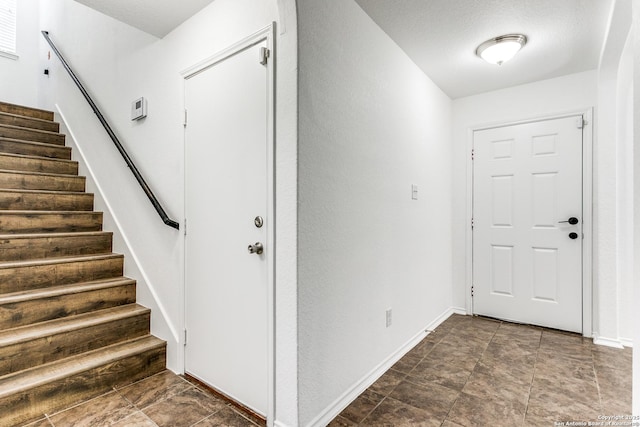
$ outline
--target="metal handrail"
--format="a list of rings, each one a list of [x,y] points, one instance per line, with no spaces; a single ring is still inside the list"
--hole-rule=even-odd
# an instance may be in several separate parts
[[[49,36],[48,31],[40,31],[47,41],[58,58],[89,104],[107,133],[122,156],[138,182],[158,213],[165,224],[175,229],[179,229],[179,223],[169,218],[162,206],[144,179],[106,120],[103,115],[78,78],[57,48]]]

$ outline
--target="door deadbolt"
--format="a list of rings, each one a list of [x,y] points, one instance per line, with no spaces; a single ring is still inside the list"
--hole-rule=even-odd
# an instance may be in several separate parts
[[[559,223],[568,223],[572,225],[575,225],[579,223],[579,222],[578,218],[574,217],[571,217],[567,220],[563,221],[559,221]]]
[[[574,232],[570,232],[572,233],[568,233],[570,234],[568,235],[570,239],[574,239],[574,240],[578,238],[578,234]]]
[[[250,254],[257,254],[259,255],[263,253],[264,249],[264,248],[262,244],[263,243],[257,242],[255,244],[251,245],[248,246],[248,250]]]
[[[264,221],[262,217],[260,216],[256,216],[254,220],[254,223],[257,228],[262,228],[263,224],[264,226]]]

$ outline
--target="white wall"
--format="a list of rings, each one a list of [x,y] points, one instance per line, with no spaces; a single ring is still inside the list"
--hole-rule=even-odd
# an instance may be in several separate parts
[[[467,277],[466,262],[467,262],[466,243],[470,231],[468,213],[471,190],[468,186],[470,170],[466,170],[470,156],[469,133],[472,128],[489,124],[504,123],[546,116],[571,111],[577,111],[596,106],[597,100],[597,75],[595,70],[580,73],[457,99],[453,101],[453,279],[453,306],[465,309],[468,303],[468,291],[471,277]]]
[[[366,14],[354,1],[334,0],[326,1],[298,0],[299,46],[299,149],[298,278],[300,425],[322,425],[353,396],[352,392],[372,380],[375,370],[451,306],[451,186],[450,101]],[[393,326],[385,328],[385,311],[393,308]],[[418,184],[419,198],[411,201],[411,184]]]
[[[38,0],[18,0],[17,5],[17,22],[16,47],[18,58],[16,59],[0,56],[0,101],[31,106],[35,106],[37,102],[37,82],[39,73],[44,71],[38,67],[38,42],[41,37],[38,25]]]

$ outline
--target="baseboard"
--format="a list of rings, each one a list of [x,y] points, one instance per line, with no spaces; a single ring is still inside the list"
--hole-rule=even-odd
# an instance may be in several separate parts
[[[632,339],[624,338],[620,338],[620,341],[621,343],[624,347],[633,348],[633,341]]]
[[[453,308],[449,308],[428,325],[425,329],[414,336],[395,352],[372,370],[337,399],[310,422],[307,425],[307,427],[323,427],[327,425],[358,397],[362,393],[376,381],[399,360],[412,349],[432,331],[449,317],[456,312]]]
[[[603,337],[595,335],[594,336],[593,341],[595,345],[600,345],[609,347],[622,349],[624,346],[620,339],[615,339]]]
[[[273,425],[275,427],[291,427],[279,421],[275,421]]]

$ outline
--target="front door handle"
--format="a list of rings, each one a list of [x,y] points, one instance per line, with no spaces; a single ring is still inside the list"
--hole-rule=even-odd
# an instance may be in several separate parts
[[[259,255],[263,253],[264,249],[264,248],[262,244],[263,243],[257,242],[255,244],[251,245],[248,246],[248,250],[250,254],[257,254]]]
[[[572,225],[575,225],[579,223],[579,222],[578,218],[574,217],[570,217],[568,220],[562,221],[557,222],[560,223],[568,223]]]

